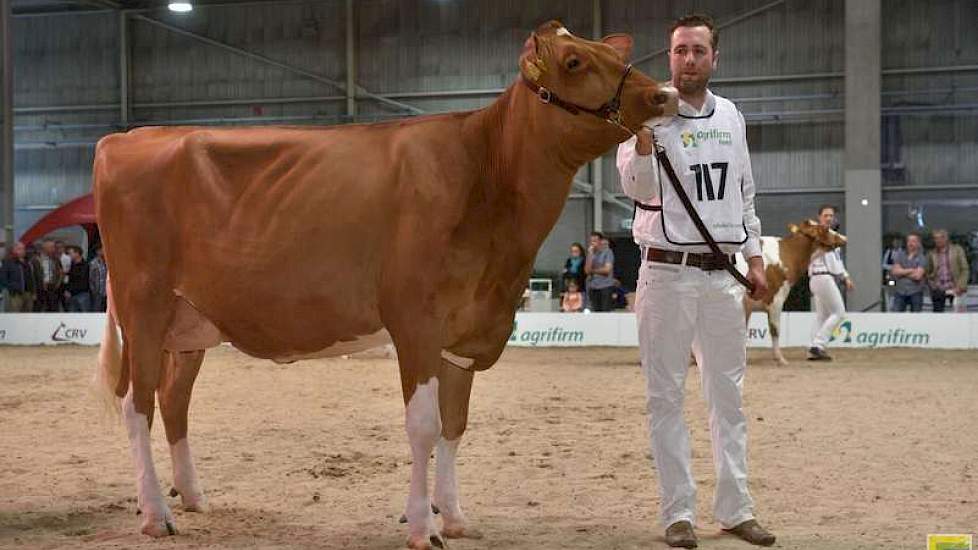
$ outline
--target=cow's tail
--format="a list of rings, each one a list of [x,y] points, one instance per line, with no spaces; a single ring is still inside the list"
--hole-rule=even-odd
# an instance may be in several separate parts
[[[121,410],[121,401],[116,392],[122,373],[123,366],[122,355],[122,343],[115,314],[110,282],[107,277],[106,286],[106,296],[107,300],[106,315],[106,323],[98,357],[98,362],[93,382],[94,390],[99,399],[110,414],[118,415]]]

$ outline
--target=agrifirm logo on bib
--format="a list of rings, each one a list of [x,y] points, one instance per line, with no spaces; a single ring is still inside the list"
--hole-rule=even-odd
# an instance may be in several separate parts
[[[714,141],[718,144],[723,145],[730,145],[732,142],[732,133],[728,131],[712,128],[711,129],[691,131],[689,130],[682,132],[680,136],[684,148],[695,148],[709,141]]]
[[[973,544],[972,535],[968,534],[927,534],[927,550],[973,550]]]
[[[830,342],[837,341],[843,343],[850,343],[862,347],[874,347],[883,345],[912,347],[917,346],[925,346],[929,344],[931,339],[930,334],[926,332],[911,332],[899,327],[878,330],[856,331],[851,320],[846,320],[837,327],[830,338]]]

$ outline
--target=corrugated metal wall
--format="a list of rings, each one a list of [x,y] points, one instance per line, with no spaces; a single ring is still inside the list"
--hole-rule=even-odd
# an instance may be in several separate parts
[[[842,184],[843,0],[799,0],[681,1],[603,0],[601,4],[604,31],[633,33],[636,57],[665,48],[668,23],[688,11],[710,11],[721,25],[767,5],[765,10],[721,30],[721,55],[714,90],[736,101],[748,117],[755,178],[763,195],[757,206],[768,233],[780,233],[784,224],[808,215],[819,202],[842,202]],[[529,31],[542,21],[556,17],[581,36],[592,34],[592,3],[581,0],[357,0],[357,82],[366,89],[432,112],[482,107],[515,78],[517,55]],[[119,129],[119,17],[107,14],[15,18],[18,233],[46,209],[88,191],[93,142],[100,136]],[[177,121],[323,123],[344,122],[346,111],[340,88],[214,47],[139,19],[130,20],[132,123]],[[887,185],[933,185],[978,182],[976,110],[934,111],[942,106],[978,104],[978,70],[909,75],[884,73],[884,107],[891,109],[884,118],[884,157]],[[162,22],[297,67],[338,83],[345,82],[345,20],[342,0],[200,8],[187,17],[156,11],[143,14]],[[978,4],[969,0],[934,1],[884,0],[883,68],[978,65]],[[583,239],[592,226],[590,199],[573,197],[537,261],[541,270],[555,269],[562,261],[568,241]],[[400,115],[400,110],[371,100],[357,102],[363,120]],[[620,232],[631,211],[606,203],[605,228]],[[605,189],[620,193],[612,151],[602,164]],[[667,78],[666,56],[659,54],[638,66],[658,78]],[[45,108],[68,105],[87,107],[54,111]],[[448,95],[416,97],[431,92],[456,92]],[[899,224],[895,213],[886,223]]]

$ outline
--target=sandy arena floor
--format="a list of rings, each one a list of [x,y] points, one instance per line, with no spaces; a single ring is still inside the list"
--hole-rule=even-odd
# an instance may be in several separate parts
[[[179,536],[155,542],[138,534],[134,506],[135,487],[124,428],[104,420],[86,390],[96,352],[95,348],[0,348],[0,548],[280,548],[391,549],[403,547],[407,529],[396,523],[406,498],[409,462],[395,363],[384,359],[319,360],[279,366],[223,348],[209,353],[197,384],[191,412],[191,440],[212,511],[206,514],[184,513],[172,498]],[[779,535],[778,547],[820,550],[924,549],[926,533],[978,533],[978,352],[837,350],[834,364],[806,365],[799,350],[789,350],[790,367],[776,367],[761,350],[752,352],[745,392],[750,424],[751,481],[759,518]],[[462,448],[459,470],[464,510],[486,539],[450,541],[454,549],[665,549],[656,520],[655,472],[648,458],[643,384],[634,349],[509,350],[496,367],[476,377],[470,425]],[[695,371],[690,376],[687,409],[694,437],[694,470],[700,485],[700,549],[745,549],[747,544],[721,534],[711,515],[713,476],[704,408]],[[159,419],[153,437],[158,471],[166,489],[172,476]]]

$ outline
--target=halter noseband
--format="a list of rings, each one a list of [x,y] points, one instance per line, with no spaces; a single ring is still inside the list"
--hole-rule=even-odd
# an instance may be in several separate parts
[[[523,83],[538,96],[542,103],[556,105],[576,116],[581,112],[590,114],[631,133],[634,133],[625,126],[621,109],[621,97],[623,92],[625,81],[632,69],[632,64],[627,64],[625,68],[617,88],[616,95],[596,109],[591,109],[561,99],[552,91],[531,81],[525,75],[521,75]]]

